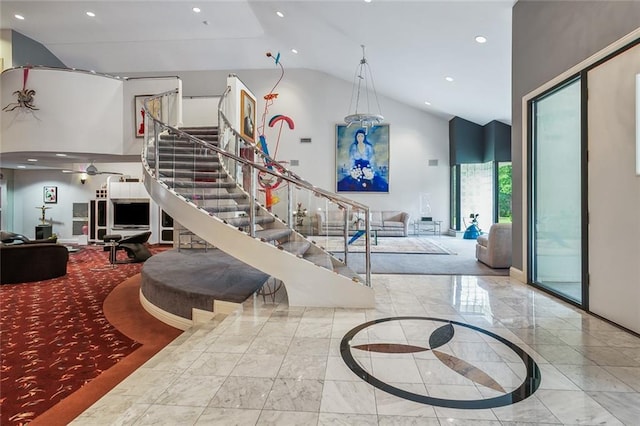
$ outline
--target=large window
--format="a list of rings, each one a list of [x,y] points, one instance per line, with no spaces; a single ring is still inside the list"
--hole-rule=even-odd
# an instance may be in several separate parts
[[[462,232],[471,222],[470,214],[478,214],[479,226],[483,232],[487,232],[492,223],[503,222],[511,223],[512,219],[512,171],[511,162],[489,162],[477,164],[462,164],[451,166],[451,186],[450,190],[451,198],[451,228]]]
[[[574,79],[566,84],[533,100],[531,104],[532,136],[532,176],[530,176],[532,205],[531,230],[532,251],[531,262],[532,283],[538,285],[578,303],[582,302],[582,258],[581,209],[582,201],[581,180],[581,79]]]
[[[490,225],[494,222],[493,217],[493,162],[478,164],[461,164],[460,183],[460,208],[463,224],[465,227],[471,224],[470,214],[479,214],[478,220],[480,229],[484,232],[488,232]]]

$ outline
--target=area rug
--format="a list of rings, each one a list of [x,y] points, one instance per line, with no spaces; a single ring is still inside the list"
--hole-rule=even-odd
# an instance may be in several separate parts
[[[458,255],[444,256],[435,256],[427,254],[395,253],[371,253],[371,272],[375,274],[405,274],[428,275],[484,275],[509,276],[509,269],[494,269],[487,266],[473,258]],[[365,258],[364,253],[349,253],[347,259],[347,264],[351,269],[360,274],[365,273]],[[336,253],[336,257],[343,259],[343,254]]]
[[[372,237],[371,246],[371,253],[397,253],[430,254],[449,255],[455,253],[433,239],[422,237],[377,237],[377,245]],[[328,251],[333,252],[340,252],[344,251],[344,239],[340,237],[330,236],[313,236],[309,238]],[[361,237],[348,246],[350,252],[357,253],[361,253],[365,251],[365,237]]]
[[[120,264],[113,268],[100,268],[107,265],[108,254],[99,247],[90,246],[69,255],[67,275],[58,278],[30,283],[0,285],[0,346],[2,350],[0,389],[0,425],[16,425],[28,423],[69,395],[137,349],[140,344],[121,333],[105,318],[102,306],[107,296],[117,285],[140,271],[142,263]],[[90,271],[99,267],[101,271]]]

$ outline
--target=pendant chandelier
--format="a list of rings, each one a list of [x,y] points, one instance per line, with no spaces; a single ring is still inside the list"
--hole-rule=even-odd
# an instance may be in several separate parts
[[[361,44],[362,52],[362,58],[356,70],[354,78],[349,114],[343,119],[348,127],[355,123],[366,130],[369,127],[381,124],[384,119],[380,112],[380,107],[370,67],[365,56],[365,46]],[[376,101],[374,106],[377,106],[377,113],[371,110],[372,101]],[[373,99],[369,99],[371,91],[373,95]]]

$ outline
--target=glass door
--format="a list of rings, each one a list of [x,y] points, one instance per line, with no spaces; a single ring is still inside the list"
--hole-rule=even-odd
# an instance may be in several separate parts
[[[578,304],[582,304],[582,200],[581,95],[581,78],[575,78],[562,86],[533,100],[531,104],[531,124],[532,128],[531,159],[530,193],[532,209],[530,227],[532,245],[530,255],[532,283]]]

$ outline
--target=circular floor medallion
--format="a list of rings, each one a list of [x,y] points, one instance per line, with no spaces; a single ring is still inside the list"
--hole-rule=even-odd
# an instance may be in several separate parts
[[[341,355],[346,364],[356,375],[377,388],[398,397],[420,403],[449,408],[466,409],[484,409],[510,405],[529,397],[538,389],[541,379],[541,374],[537,365],[529,355],[517,345],[494,333],[472,325],[450,320],[429,317],[404,316],[379,319],[364,323],[352,329],[343,337],[340,347]],[[413,359],[421,375],[426,372],[420,370],[420,365],[437,360],[445,366],[446,374],[453,374],[452,382],[473,385],[487,398],[475,399],[455,399],[436,397],[427,394],[415,393],[396,385],[389,384],[392,380],[382,380],[355,359],[360,356],[367,354],[377,354],[376,364],[380,365],[382,354],[391,355],[394,360]],[[399,326],[410,334],[409,343],[376,341],[378,335],[384,335],[385,327]],[[465,348],[488,348],[493,344],[497,351],[489,350],[485,353],[493,355],[489,363],[474,358],[483,358],[477,353],[465,353]],[[517,358],[521,364],[515,361],[515,368],[524,371],[524,379],[513,384],[514,378],[521,377],[508,364],[512,365]],[[494,378],[490,372],[484,371],[483,365],[497,367],[502,371]],[[439,380],[430,385],[433,394],[437,394]],[[447,378],[443,377],[441,382],[446,383]],[[457,339],[456,331],[462,339]],[[424,336],[420,336],[424,328]],[[504,363],[504,370],[500,364]]]

